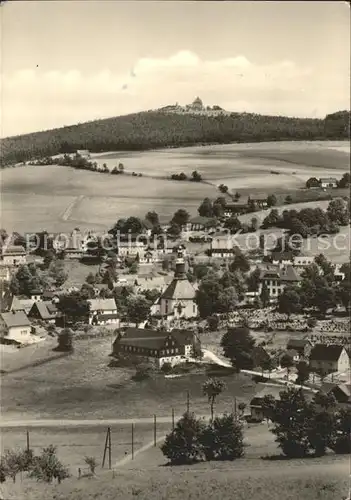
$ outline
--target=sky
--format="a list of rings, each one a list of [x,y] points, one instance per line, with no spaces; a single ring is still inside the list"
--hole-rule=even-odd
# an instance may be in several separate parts
[[[95,1],[19,1],[2,3],[0,8],[1,46],[1,137],[14,135],[151,109],[178,102],[183,105],[200,96],[206,105],[217,104],[230,111],[251,112],[274,115],[324,117],[327,113],[350,108],[350,9],[347,3],[335,0],[328,2],[249,2]]]

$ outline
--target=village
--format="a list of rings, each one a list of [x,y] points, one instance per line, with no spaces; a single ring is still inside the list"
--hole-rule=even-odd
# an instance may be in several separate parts
[[[269,248],[268,235],[263,231],[256,237],[256,246],[239,247],[236,235],[249,236],[259,230],[259,219],[253,217],[246,227],[238,219],[246,214],[269,213],[261,222],[261,228],[269,227],[270,221],[279,217],[273,197],[253,196],[243,199],[237,192],[231,199],[220,197],[214,201],[205,199],[199,208],[199,216],[192,217],[183,209],[178,210],[169,224],[160,224],[157,212],[148,212],[143,219],[133,217],[118,220],[114,227],[104,235],[76,228],[68,235],[45,232],[25,235],[13,234],[10,239],[2,230],[1,284],[1,342],[6,349],[21,348],[56,336],[60,350],[69,350],[77,339],[106,335],[112,338],[112,355],[117,359],[129,358],[136,364],[146,362],[165,373],[179,373],[178,365],[209,363],[230,367],[233,362],[225,356],[225,347],[222,337],[226,329],[234,332],[244,328],[254,340],[247,369],[266,378],[292,384],[296,381],[310,386],[311,390],[324,390],[335,393],[342,404],[351,402],[350,381],[349,314],[350,265],[330,262],[321,252],[316,255],[304,255],[299,246],[289,244],[287,231],[282,231]],[[338,218],[348,223],[348,208],[344,201],[331,200],[328,210],[331,219],[335,208]],[[258,393],[247,411],[252,419],[263,418],[257,405]],[[277,387],[265,387],[264,392],[277,393]],[[287,219],[289,214],[287,209],[281,217]]]

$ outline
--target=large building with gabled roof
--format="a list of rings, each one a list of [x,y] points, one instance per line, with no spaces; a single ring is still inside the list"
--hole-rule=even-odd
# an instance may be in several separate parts
[[[140,357],[155,361],[160,368],[164,363],[169,363],[173,365],[191,358],[194,356],[194,352],[202,348],[196,334],[189,330],[181,330],[175,329],[171,331],[136,328],[128,328],[125,332],[118,335],[113,344],[113,355],[126,355]]]

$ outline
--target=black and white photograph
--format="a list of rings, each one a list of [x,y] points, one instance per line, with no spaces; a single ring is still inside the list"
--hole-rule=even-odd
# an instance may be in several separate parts
[[[0,500],[351,500],[351,360],[350,115],[351,74],[350,3],[338,0],[295,1],[3,0],[0,9]]]

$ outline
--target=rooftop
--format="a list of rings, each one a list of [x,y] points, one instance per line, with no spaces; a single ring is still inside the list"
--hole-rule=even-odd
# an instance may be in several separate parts
[[[107,311],[116,310],[117,308],[115,301],[113,298],[109,298],[111,299],[89,299],[88,302],[90,305],[90,311]]]
[[[10,246],[3,248],[3,255],[24,255],[26,254],[26,250],[25,249],[23,246]]]
[[[12,327],[21,326],[30,326],[31,324],[27,316],[24,311],[10,311],[12,312],[2,313],[1,315],[3,320],[8,328]]]
[[[335,344],[317,344],[312,348],[309,360],[322,361],[338,361],[339,358],[344,348],[343,345]]]

